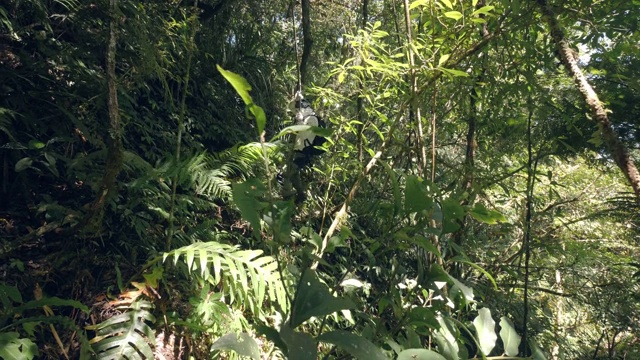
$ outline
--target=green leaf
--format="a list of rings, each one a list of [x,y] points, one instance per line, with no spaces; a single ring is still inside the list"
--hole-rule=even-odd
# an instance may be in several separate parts
[[[286,127],[282,130],[275,136],[270,140],[272,142],[277,139],[288,134],[295,134],[306,131],[310,131],[315,134],[324,137],[328,137],[332,135],[333,129],[319,127],[315,126],[305,125],[294,125]]]
[[[212,350],[232,350],[242,356],[249,357],[255,360],[259,360],[261,359],[259,346],[250,334],[244,333],[234,334],[236,333],[230,333],[218,339],[212,346]]]
[[[15,313],[20,313],[26,310],[33,309],[38,309],[44,306],[70,306],[74,308],[78,309],[88,314],[90,312],[87,306],[75,300],[68,299],[64,299],[57,297],[45,297],[39,300],[33,300],[23,304],[15,309]]]
[[[411,10],[419,6],[423,6],[430,2],[432,0],[416,0],[411,3],[409,7],[409,10]]]
[[[423,349],[408,349],[401,352],[396,360],[447,360],[446,358],[439,354],[431,350]]]
[[[35,343],[33,343],[29,338],[19,338],[19,333],[15,332],[6,332],[4,333],[0,333],[0,358],[15,360],[29,360],[39,355],[38,349]]]
[[[474,319],[473,323],[477,333],[480,349],[484,355],[489,355],[492,350],[495,346],[497,340],[497,336],[495,332],[495,321],[492,319],[490,310],[487,308],[482,308],[478,310],[478,316]]]
[[[438,67],[442,66],[450,57],[450,54],[446,54],[441,56],[438,62]]]
[[[492,6],[486,5],[488,6],[483,6],[483,7],[477,10],[472,13],[472,16],[477,16],[481,14],[486,15],[490,15],[491,11],[492,10],[496,7]]]
[[[312,316],[319,316],[328,315],[337,311],[355,308],[355,304],[351,300],[339,298],[332,296],[327,286],[319,281],[315,272],[310,269],[306,269],[299,282],[292,310],[290,322],[292,329],[301,324]]]
[[[433,197],[428,193],[430,182],[425,181],[414,175],[406,176],[405,195],[405,213],[408,214],[425,210],[431,209],[433,205]]]
[[[459,76],[460,77],[468,77],[469,75],[469,74],[463,71],[458,70],[454,69],[442,68],[438,68],[441,70],[446,73],[455,77]]]
[[[452,9],[453,9],[453,5],[450,0],[440,0],[447,8]]]
[[[449,278],[453,281],[454,285],[451,290],[452,294],[459,290],[462,294],[464,299],[467,304],[474,301],[474,292],[472,288],[467,286],[458,280],[452,277]]]
[[[262,134],[264,130],[266,123],[266,115],[263,109],[259,106],[255,104],[249,104],[248,107],[250,111],[253,115],[255,118],[257,126],[258,134]]]
[[[460,228],[461,221],[465,215],[464,209],[459,203],[457,199],[453,198],[448,198],[442,201],[443,223],[443,233],[450,233],[454,232]]]
[[[463,17],[463,14],[461,12],[457,11],[449,11],[444,13],[445,16],[453,19],[458,20]]]
[[[30,157],[26,157],[21,159],[15,164],[15,170],[16,172],[20,172],[28,168],[32,165],[33,161]]]
[[[434,311],[432,308],[424,307],[416,307],[412,308],[407,318],[407,323],[416,329],[416,331],[423,335],[429,334],[431,330],[438,329],[439,325],[436,319]]]
[[[305,333],[295,332],[292,328],[285,324],[281,326],[280,337],[287,346],[287,358],[290,360],[308,360],[317,358],[317,346],[312,337]]]
[[[223,76],[233,87],[244,102],[250,112],[254,117],[256,121],[258,133],[261,134],[264,130],[266,123],[266,115],[263,109],[259,105],[254,104],[249,92],[252,88],[245,78],[233,72],[225,70],[218,65],[216,65],[217,69]]]
[[[508,318],[503,316],[499,324],[501,329],[500,332],[500,336],[502,340],[505,353],[508,356],[517,356],[519,352],[519,346],[521,341],[521,337],[516,331],[512,323]]]
[[[507,220],[501,213],[495,210],[489,210],[481,203],[476,203],[469,213],[472,217],[478,221],[483,222],[489,224],[496,224],[499,222],[506,222]]]
[[[346,331],[336,330],[321,335],[316,340],[321,342],[330,343],[335,345],[349,353],[352,356],[357,359],[364,360],[388,360],[384,353],[376,346],[368,340],[360,336]]]
[[[239,96],[243,99],[245,105],[250,105],[254,102],[249,94],[249,92],[252,88],[245,78],[237,74],[230,71],[225,70],[218,65],[216,65],[217,69],[223,76],[233,87],[236,91]]]
[[[259,212],[264,208],[264,204],[258,200],[266,193],[266,187],[257,179],[253,178],[241,183],[232,184],[232,195],[235,202],[241,213],[242,217],[250,223],[253,229],[253,234],[256,239],[260,239],[260,232],[261,228]]]
[[[287,352],[287,345],[282,339],[279,332],[275,329],[269,326],[260,323],[255,327],[258,334],[265,336],[266,339],[274,343],[274,345],[280,349],[285,353]],[[287,325],[282,325],[285,326]]]
[[[31,149],[41,149],[45,147],[45,145],[43,142],[36,140],[30,140],[28,144],[28,148]]]
[[[440,352],[446,360],[459,360],[460,358],[459,354],[460,348],[456,340],[456,336],[454,334],[452,330],[454,327],[450,325],[447,320],[441,316],[437,318],[441,328],[434,332],[434,338],[438,346]]]

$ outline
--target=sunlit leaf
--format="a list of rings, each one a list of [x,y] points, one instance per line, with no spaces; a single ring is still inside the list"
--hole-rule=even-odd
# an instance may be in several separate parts
[[[453,9],[453,5],[450,0],[438,0],[441,2],[448,8],[451,9]]]
[[[225,70],[218,65],[216,65],[217,69],[223,76],[233,87],[237,93],[242,99],[246,105],[250,105],[254,102],[249,94],[249,92],[252,88],[245,78],[233,72]]]
[[[419,6],[423,6],[429,3],[432,0],[416,0],[411,3],[409,7],[409,10],[411,10]]]
[[[489,355],[492,350],[495,346],[497,340],[497,336],[495,332],[495,321],[492,319],[490,310],[487,308],[482,308],[478,310],[478,316],[474,319],[473,323],[477,333],[480,349],[484,355]]]
[[[451,18],[457,20],[461,19],[463,16],[463,14],[461,12],[457,11],[447,11],[449,12],[445,12],[444,15],[449,18]]]
[[[472,13],[472,16],[477,16],[481,14],[486,15],[490,15],[492,10],[494,9],[494,6],[492,6],[486,5],[488,6],[483,6],[483,7],[477,10]]]
[[[519,348],[521,340],[521,336],[517,333],[512,323],[508,318],[503,316],[499,324],[501,329],[500,332],[500,337],[503,343],[503,347],[506,355],[509,356],[517,356],[519,352]]]
[[[236,333],[230,333],[220,338],[211,345],[212,350],[228,350],[234,351],[240,355],[251,358],[255,360],[259,360],[261,359],[259,346],[250,334],[244,333],[234,334]]]
[[[441,56],[438,62],[438,66],[442,66],[450,57],[450,54],[446,54]]]

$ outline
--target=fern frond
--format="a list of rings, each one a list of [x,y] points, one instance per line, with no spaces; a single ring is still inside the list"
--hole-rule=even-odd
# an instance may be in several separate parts
[[[237,247],[215,242],[199,242],[172,251],[164,254],[162,261],[172,256],[175,264],[181,261],[186,265],[189,272],[195,272],[200,276],[215,285],[221,284],[225,295],[229,296],[230,302],[246,306],[255,314],[259,313],[263,302],[267,296],[272,302],[277,303],[285,312],[288,307],[284,286],[279,274],[276,260],[269,256],[262,256],[262,250],[241,250]]]
[[[96,325],[88,326],[87,329],[96,331],[96,336],[90,341],[96,354],[98,359],[127,359],[131,360],[136,359],[153,359],[154,357],[152,348],[155,344],[155,332],[146,322],[155,323],[155,318],[150,311],[153,306],[149,301],[139,300],[134,302],[126,308],[124,313],[114,316],[103,322]]]

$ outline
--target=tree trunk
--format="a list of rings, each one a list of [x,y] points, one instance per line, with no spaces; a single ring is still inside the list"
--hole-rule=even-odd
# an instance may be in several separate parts
[[[107,198],[115,193],[117,177],[121,170],[123,161],[123,149],[117,90],[115,67],[116,59],[116,50],[117,36],[116,25],[119,18],[117,0],[110,0],[109,5],[110,22],[109,27],[109,39],[107,49],[106,67],[107,91],[107,103],[109,122],[109,127],[106,141],[107,147],[107,156],[105,168],[99,192],[84,220],[79,225],[81,230],[88,225],[91,226],[99,226],[102,216]]]
[[[614,160],[618,166],[622,171],[632,187],[638,201],[640,201],[640,174],[626,147],[620,140],[616,132],[608,118],[607,112],[603,105],[599,100],[597,95],[582,72],[573,51],[569,45],[562,28],[556,19],[555,15],[546,0],[536,0],[541,9],[543,17],[549,26],[551,36],[557,48],[561,61],[573,79],[591,111],[592,116],[598,125],[603,140],[609,149]]]
[[[301,3],[302,13],[302,17],[303,45],[300,68],[301,81],[302,85],[307,84],[308,64],[309,61],[313,43],[313,40],[311,34],[310,7],[310,0],[302,0]]]

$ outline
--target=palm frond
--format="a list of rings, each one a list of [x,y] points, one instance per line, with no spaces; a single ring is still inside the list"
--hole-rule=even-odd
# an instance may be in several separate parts
[[[96,325],[88,326],[87,329],[96,331],[96,336],[90,341],[96,354],[98,359],[106,359],[110,360],[123,359],[153,359],[154,357],[152,348],[155,344],[155,335],[154,330],[147,324],[155,322],[155,318],[150,311],[153,307],[150,302],[142,300],[138,300],[123,309],[123,313],[112,317],[105,321]]]
[[[200,242],[176,249],[163,255],[163,261],[172,256],[174,264],[180,262],[184,263],[190,273],[194,273],[216,286],[220,285],[225,293],[229,298],[231,304],[235,303],[246,306],[255,314],[259,313],[263,302],[268,297],[273,302],[278,304],[284,312],[289,307],[283,283],[280,277],[276,260],[269,256],[262,256],[262,250],[241,250],[236,247],[212,241],[210,242]]]

